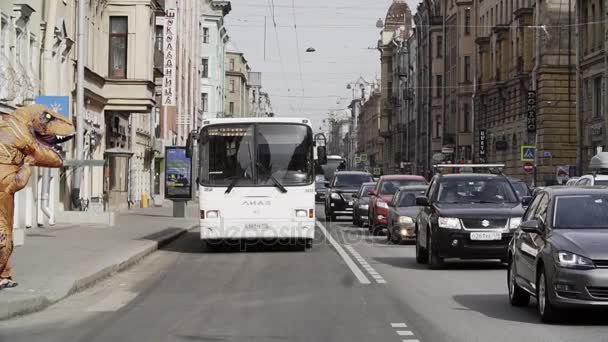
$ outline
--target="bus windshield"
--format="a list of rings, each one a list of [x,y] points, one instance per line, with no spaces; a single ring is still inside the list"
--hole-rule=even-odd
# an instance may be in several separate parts
[[[228,124],[208,126],[203,128],[199,144],[200,162],[199,180],[201,185],[212,186],[274,186],[276,181],[285,186],[313,184],[313,148],[312,131],[308,126],[299,124],[267,123],[243,123],[241,124]]]

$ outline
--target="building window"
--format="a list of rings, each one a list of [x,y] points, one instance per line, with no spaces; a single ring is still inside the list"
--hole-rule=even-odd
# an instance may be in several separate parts
[[[112,16],[110,19],[109,52],[109,78],[127,78],[127,49],[128,27],[128,18],[125,16]]]
[[[465,34],[467,34],[467,35],[471,33],[471,10],[470,8],[466,8],[465,11]]]
[[[229,69],[230,71],[234,71],[235,69],[235,62],[234,58],[230,58],[229,63]]]
[[[436,43],[436,57],[442,57],[443,47],[443,37],[441,36],[437,36]]]
[[[163,51],[163,26],[156,26],[155,31],[155,47],[157,51]]]
[[[594,117],[600,117],[602,114],[602,77],[596,77],[594,80]]]
[[[209,76],[209,63],[208,58],[202,58],[202,77],[204,78],[208,78]]]
[[[230,102],[229,105],[229,114],[234,114],[234,102]]]
[[[466,82],[470,82],[470,68],[471,70],[470,56],[464,56],[464,81]]]
[[[440,136],[441,126],[440,119],[441,121],[441,116],[439,115],[437,115],[435,119],[435,138],[441,137]]]
[[[442,97],[443,80],[442,75],[436,75],[436,96],[438,97]]]
[[[201,96],[201,103],[202,111],[204,112],[208,112],[208,94],[206,93],[202,93]]]
[[[463,104],[463,122],[462,129],[463,127],[463,132],[470,132],[470,119],[471,121],[470,115],[470,111],[469,104],[465,104],[467,103]]]
[[[209,28],[205,27],[204,29],[203,27],[203,43],[209,43]]]
[[[590,24],[587,26],[591,28],[590,42],[591,46],[591,52],[595,51],[596,34],[595,30],[594,25],[590,23]],[[595,21],[596,17],[595,6],[595,4],[592,4],[591,9],[591,20],[589,21]]]
[[[232,79],[229,82],[229,91],[232,93],[236,92],[235,91],[235,81],[236,80]]]

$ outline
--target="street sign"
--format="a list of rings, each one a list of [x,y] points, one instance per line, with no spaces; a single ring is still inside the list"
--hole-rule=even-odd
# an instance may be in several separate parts
[[[543,157],[546,158],[552,158],[552,155],[551,151],[543,151]]]
[[[381,173],[381,169],[379,168],[374,168],[373,171],[373,175],[375,176],[379,176]]]
[[[43,105],[52,110],[62,115],[67,118],[69,118],[69,96],[35,96],[35,103]]]
[[[521,161],[533,161],[535,160],[536,150],[536,146],[532,145],[521,145],[520,158]]]
[[[528,91],[527,100],[527,111],[526,124],[528,133],[535,133],[537,128],[536,123],[536,115],[537,117],[536,108],[537,100],[535,91]]]
[[[454,148],[450,147],[443,147],[441,150],[442,153],[445,154],[453,154],[454,152]]]
[[[357,164],[361,163],[361,158],[362,157],[358,156],[354,158],[355,162],[355,164]]]
[[[525,173],[529,174],[533,173],[535,168],[533,163],[529,162],[525,162],[522,166],[523,169]]]
[[[444,154],[441,153],[437,153],[432,156],[433,161],[438,162],[440,162],[444,161],[445,157]]]
[[[486,161],[486,143],[487,139],[486,134],[486,130],[482,128],[479,132],[479,162],[481,163],[485,163]]]
[[[362,162],[366,162],[367,160],[367,154],[361,154],[360,157],[360,161]]]

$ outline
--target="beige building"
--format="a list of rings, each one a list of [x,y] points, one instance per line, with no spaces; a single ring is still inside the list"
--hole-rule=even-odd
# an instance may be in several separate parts
[[[535,161],[538,167],[537,181],[541,183],[555,181],[555,165],[575,165],[577,138],[575,117],[576,91],[574,34],[563,34],[562,26],[575,22],[574,7],[570,8],[558,0],[531,1],[515,2],[512,8],[509,2],[486,0],[479,4],[477,19],[480,23],[477,35],[478,57],[477,83],[475,95],[475,128],[477,140],[476,158],[484,161],[505,163],[509,174],[524,177],[520,155],[522,145],[534,145],[538,148]],[[483,134],[485,142],[480,150],[479,139]],[[527,175],[528,182],[533,183],[533,175]],[[530,30],[531,26],[540,27],[536,30]]]
[[[245,117],[250,115],[248,77],[250,70],[248,63],[243,53],[235,49],[233,45],[229,44],[229,47],[226,53],[226,64],[225,109],[225,113],[226,117]]]

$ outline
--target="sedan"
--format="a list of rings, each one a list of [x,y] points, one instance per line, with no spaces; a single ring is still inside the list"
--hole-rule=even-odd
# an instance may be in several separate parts
[[[515,306],[527,306],[532,296],[537,298],[537,309],[543,323],[559,320],[565,310],[577,308],[599,308],[608,309],[608,188],[546,187],[535,196],[509,246],[509,267],[507,281],[510,303]]]
[[[399,189],[389,204],[387,234],[387,240],[395,244],[399,244],[405,241],[415,241],[416,235],[416,223],[422,207],[416,206],[416,198],[425,194],[427,186],[404,186]]]
[[[370,182],[368,183],[363,183],[357,194],[353,195],[354,200],[353,205],[353,224],[359,227],[363,227],[364,225],[369,223],[368,210],[369,210],[370,194],[369,192],[375,188],[375,183]]]

